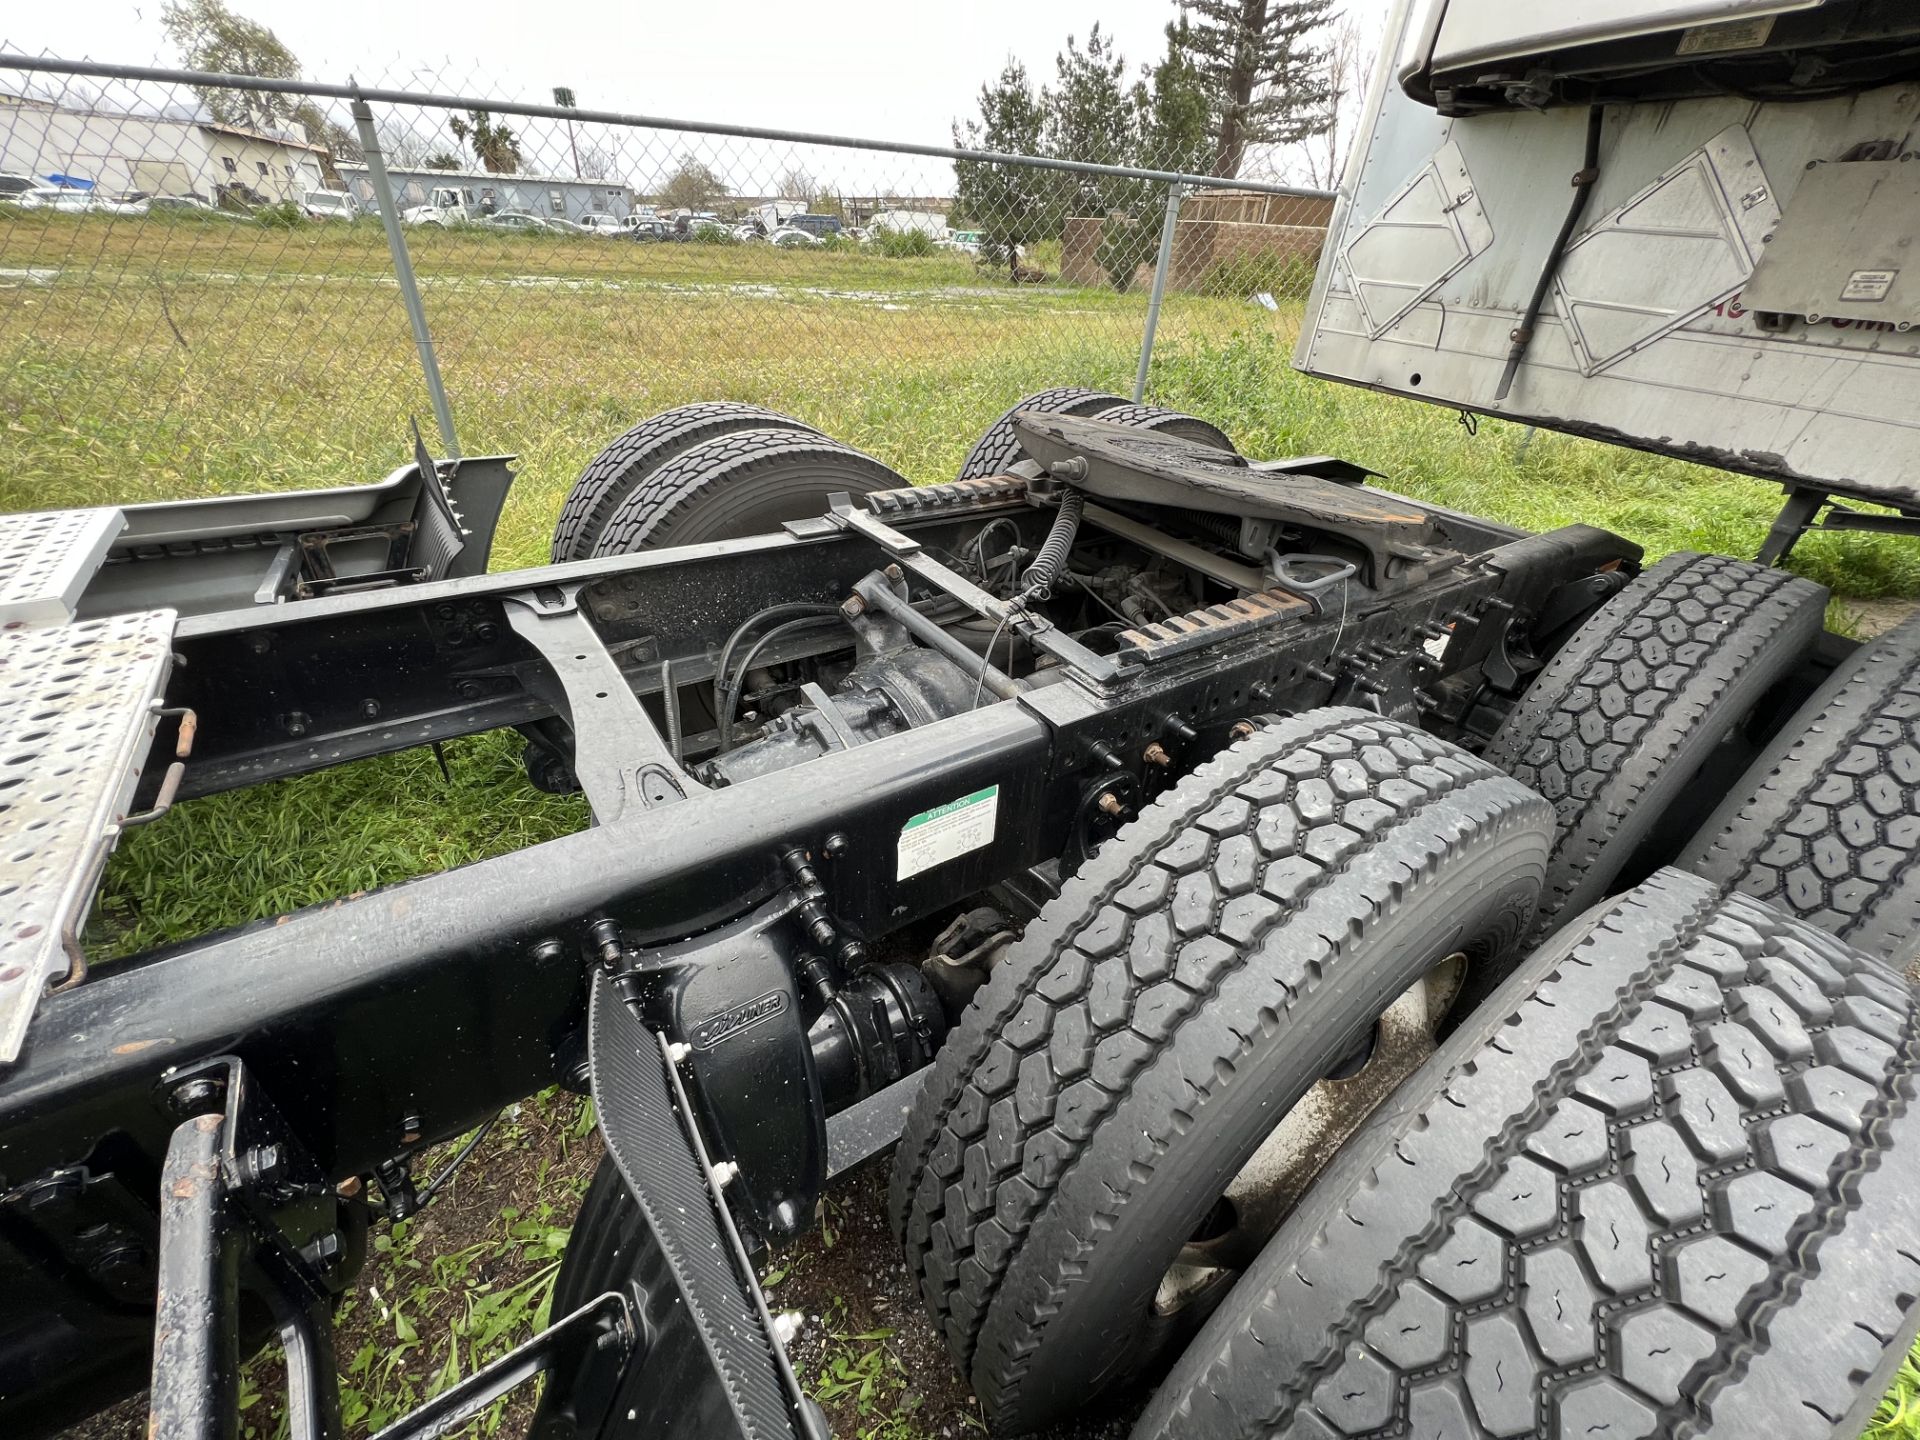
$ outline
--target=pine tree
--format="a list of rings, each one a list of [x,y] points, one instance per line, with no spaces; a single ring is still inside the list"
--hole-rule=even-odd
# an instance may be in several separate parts
[[[1215,137],[1212,173],[1226,178],[1238,175],[1250,145],[1293,145],[1324,132],[1331,123],[1332,97],[1324,48],[1315,38],[1333,18],[1333,0],[1176,0],[1192,18],[1192,52],[1208,90]]]
[[[1149,72],[1138,103],[1142,114],[1142,162],[1150,168],[1190,171],[1206,163],[1205,150],[1210,132],[1210,110],[1207,86],[1194,55],[1191,26],[1185,15],[1166,27],[1167,52]]]
[[[1053,158],[1116,165],[1134,164],[1140,144],[1139,90],[1125,83],[1126,62],[1096,22],[1082,51],[1070,34],[1064,51],[1057,54],[1055,83],[1044,92],[1043,152]],[[1063,215],[1103,215],[1116,208],[1126,208],[1134,199],[1130,182],[1068,172],[1055,172],[1056,192]]]
[[[956,161],[957,214],[983,235],[979,254],[985,263],[1007,267],[1010,277],[1018,271],[1022,247],[1057,232],[1057,218],[1050,212],[1051,176],[1046,171],[974,161]],[[955,146],[1002,153],[1040,154],[1044,119],[1041,97],[1036,94],[1024,67],[1010,57],[998,80],[982,86],[980,93],[980,120],[954,124],[953,135]]]

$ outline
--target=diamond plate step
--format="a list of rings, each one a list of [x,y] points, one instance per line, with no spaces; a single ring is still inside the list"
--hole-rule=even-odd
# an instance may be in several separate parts
[[[174,611],[160,609],[37,629],[15,622],[0,629],[0,1063],[15,1061],[46,983],[69,973],[67,943],[76,939],[107,857],[118,838],[158,722],[155,705],[170,672]]]
[[[109,548],[127,524],[124,513],[114,508],[0,514],[0,624],[57,625],[71,621],[81,593],[102,564]]]

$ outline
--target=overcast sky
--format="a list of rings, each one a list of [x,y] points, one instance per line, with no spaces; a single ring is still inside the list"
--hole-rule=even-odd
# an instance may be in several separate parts
[[[1053,57],[1069,33],[1083,37],[1097,19],[1135,67],[1160,53],[1163,27],[1176,13],[1173,0],[962,0],[941,4],[886,0],[557,0],[448,4],[401,0],[228,0],[232,8],[270,25],[300,58],[312,78],[460,90],[546,101],[554,85],[572,86],[580,104],[666,116],[941,143],[955,116],[972,114],[979,84],[1014,54],[1038,80],[1051,74]],[[177,63],[160,30],[160,0],[62,0],[14,10],[4,24],[8,49],[137,62]],[[1348,10],[1374,33],[1381,29],[1390,0],[1346,0]]]

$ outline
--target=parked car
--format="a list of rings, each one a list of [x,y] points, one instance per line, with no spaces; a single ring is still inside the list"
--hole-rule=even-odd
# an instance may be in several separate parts
[[[597,213],[588,213],[575,223],[578,229],[587,233],[606,238],[617,238],[625,233],[625,227],[620,219],[609,214]]]
[[[0,202],[17,202],[19,197],[28,191],[39,187],[37,180],[33,176],[9,172],[0,172]]]
[[[789,216],[782,227],[800,230],[820,239],[843,234],[845,227],[838,216],[824,214],[803,213]]]
[[[666,222],[652,218],[634,219],[624,227],[626,235],[636,243],[660,243],[674,239],[673,229]]]
[[[243,217],[235,212],[219,208],[203,196],[191,193],[184,195],[152,195],[145,201],[151,213],[164,216],[177,216],[208,217],[239,221]]]
[[[525,211],[505,211],[477,217],[473,223],[486,228],[527,233],[550,233],[556,228],[548,217],[544,217]]]
[[[805,230],[791,227],[782,227],[774,232],[768,241],[776,247],[801,249],[822,247],[824,241]]]
[[[315,220],[342,220],[351,221],[360,217],[360,211],[358,203],[350,192],[339,190],[316,189],[305,192],[301,207],[308,217]]]
[[[14,202],[23,208],[56,210],[68,213],[90,213],[117,216],[134,216],[147,214],[148,204],[144,195],[116,197],[103,196],[94,191],[62,186],[39,186],[19,193]]]

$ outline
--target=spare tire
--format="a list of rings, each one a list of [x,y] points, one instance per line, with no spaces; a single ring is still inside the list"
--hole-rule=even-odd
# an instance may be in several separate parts
[[[1774,741],[1693,839],[1679,862],[1684,868],[1817,924],[1854,946],[1906,969],[1920,959],[1920,619],[1913,619],[1850,655]]]
[[[1855,1440],[1920,1332],[1920,1106],[1913,1105],[1920,1045],[1915,996],[1888,968],[1804,923],[1676,870],[1664,870],[1633,891],[1580,917],[1520,968],[1344,1150],[1192,1344],[1135,1428],[1134,1440],[1361,1436],[1770,1437],[1774,1440]]]
[[[1377,1019],[1413,984],[1450,960],[1502,970],[1530,919],[1544,869],[1552,815],[1539,797],[1443,740],[1374,715],[1330,708],[1271,724],[1187,775],[1100,849],[1002,959],[935,1061],[897,1149],[890,1199],[891,1219],[930,1315],[996,1431],[1021,1432],[1071,1411],[1116,1381],[1145,1379],[1171,1358],[1233,1276],[1183,1262],[1189,1243],[1212,1239],[1210,1219],[1229,1185],[1306,1091],[1367,1045]]]
[[[637,424],[611,442],[590,461],[572,487],[556,522],[550,551],[552,564],[588,558],[615,511],[631,492],[668,461],[709,439],[749,429],[782,429],[812,434],[820,433],[800,421],[757,406],[731,402],[700,402],[670,409]]]
[[[1821,634],[1827,591],[1811,582],[1750,562],[1684,552],[1673,554],[1642,574],[1592,616],[1542,670],[1485,749],[1486,757],[1554,803],[1559,832],[1536,935],[1640,877],[1675,854],[1707,807],[1688,789],[1721,742],[1740,726],[1771,688],[1798,668]],[[1700,807],[1687,816],[1688,799]]]

